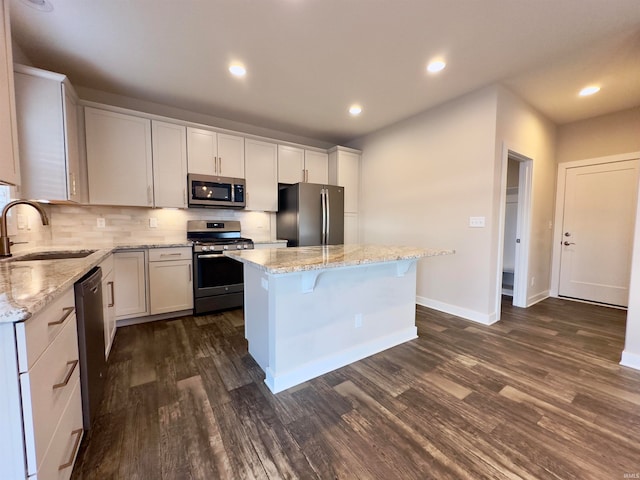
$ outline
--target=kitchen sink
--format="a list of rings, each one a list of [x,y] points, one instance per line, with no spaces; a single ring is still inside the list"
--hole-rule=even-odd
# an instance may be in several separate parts
[[[13,259],[13,261],[27,261],[50,260],[75,259],[80,258],[84,258],[96,252],[96,250],[79,250],[77,251],[55,251],[31,253],[19,256]]]

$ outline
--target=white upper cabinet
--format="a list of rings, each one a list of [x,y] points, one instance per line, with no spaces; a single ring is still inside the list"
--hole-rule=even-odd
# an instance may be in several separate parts
[[[19,174],[17,144],[17,133],[15,117],[12,47],[9,19],[9,0],[0,1],[0,38],[2,42],[0,46],[0,182],[15,185],[19,184]]]
[[[302,182],[324,184],[328,183],[328,153],[315,151],[287,145],[278,145],[278,183],[292,184]]]
[[[305,157],[306,181],[307,183],[326,184],[329,182],[328,177],[328,153],[309,150],[305,150]]]
[[[135,116],[85,106],[85,120],[89,193],[89,203],[99,205],[153,206],[151,120]]]
[[[246,210],[269,211],[277,211],[278,205],[278,146],[272,143],[250,139],[245,139],[245,146],[246,178]]]
[[[237,136],[220,133],[210,130],[188,127],[187,131],[188,171],[190,173],[240,178],[245,178],[244,153],[244,140],[243,136]]]
[[[278,183],[293,184],[305,181],[304,180],[304,149],[296,147],[284,145],[278,145]]]
[[[334,147],[329,154],[329,183],[333,185],[343,186],[345,190],[344,212],[358,213],[359,205],[360,175],[360,151],[349,149],[342,147]]]
[[[67,78],[63,75],[27,66],[16,65],[14,75],[17,119],[21,169],[22,197],[34,199],[81,202],[81,176],[78,125],[78,98]]]
[[[186,126],[152,120],[153,175],[154,205],[160,207],[187,208],[187,165]]]

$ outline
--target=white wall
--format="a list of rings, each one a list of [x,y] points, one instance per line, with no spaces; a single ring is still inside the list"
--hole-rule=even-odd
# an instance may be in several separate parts
[[[352,144],[362,149],[361,235],[364,243],[405,244],[426,247],[454,248],[456,255],[422,260],[419,264],[417,279],[417,297],[419,303],[488,324],[495,305],[491,293],[495,286],[495,264],[491,262],[492,231],[495,227],[493,215],[497,89],[493,87],[472,93],[358,140]],[[469,216],[486,216],[486,228],[468,228]]]
[[[501,175],[503,145],[516,152],[533,160],[531,220],[530,231],[530,242],[528,255],[529,265],[526,296],[528,305],[545,298],[549,295],[551,276],[551,264],[553,241],[553,230],[552,225],[555,207],[555,190],[557,171],[555,159],[556,126],[514,94],[505,88],[499,87],[496,139],[496,155],[497,175]],[[500,194],[500,178],[495,178],[498,186],[494,191],[496,195]],[[495,247],[497,248],[500,231],[496,231]],[[494,204],[499,208],[499,196]],[[497,262],[498,258],[492,253],[492,257]]]

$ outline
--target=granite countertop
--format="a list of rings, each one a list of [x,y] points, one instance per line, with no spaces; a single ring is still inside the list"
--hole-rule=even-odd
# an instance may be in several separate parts
[[[72,247],[50,246],[19,253],[10,258],[0,260],[0,323],[12,323],[26,320],[50,303],[69,288],[90,270],[101,263],[108,255],[115,251],[133,249],[175,247],[191,247],[191,242],[180,243],[116,245],[111,247]],[[54,260],[16,261],[21,256],[33,253],[52,251],[57,252],[87,250],[97,250],[85,258]]]
[[[297,247],[282,249],[264,249],[224,252],[227,256],[241,262],[255,266],[270,274],[281,274],[341,267],[416,259],[427,257],[454,254],[455,250],[437,249],[427,249],[414,247],[400,246],[368,245],[331,245],[327,246]]]

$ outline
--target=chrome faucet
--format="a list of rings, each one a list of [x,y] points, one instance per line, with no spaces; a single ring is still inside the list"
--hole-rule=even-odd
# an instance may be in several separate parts
[[[10,246],[13,245],[8,236],[7,231],[7,211],[17,204],[23,204],[30,205],[38,211],[41,217],[43,225],[49,225],[49,219],[46,212],[41,205],[35,202],[27,200],[15,200],[6,204],[2,210],[0,221],[0,257],[11,257]]]

